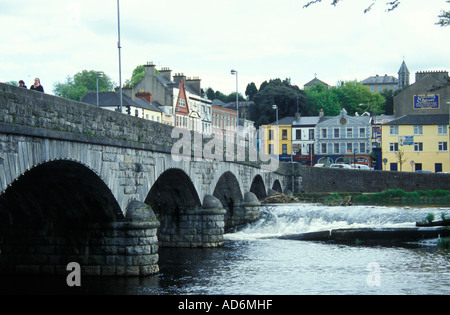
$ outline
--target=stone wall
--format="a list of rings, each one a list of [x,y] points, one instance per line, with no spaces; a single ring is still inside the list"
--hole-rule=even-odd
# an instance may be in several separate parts
[[[409,192],[421,190],[434,190],[441,189],[446,190],[450,189],[450,174],[418,173],[402,172],[380,171],[371,171],[347,169],[340,169],[322,168],[303,166],[297,163],[283,163],[283,168],[286,174],[294,174],[289,178],[296,180],[294,191],[295,193],[306,192],[353,192],[362,193],[381,192],[390,189],[402,189]],[[300,176],[301,182],[297,180]]]

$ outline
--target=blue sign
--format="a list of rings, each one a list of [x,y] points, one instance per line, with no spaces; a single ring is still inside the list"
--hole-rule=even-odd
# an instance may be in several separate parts
[[[439,95],[415,95],[414,98],[414,109],[438,109],[440,108]]]

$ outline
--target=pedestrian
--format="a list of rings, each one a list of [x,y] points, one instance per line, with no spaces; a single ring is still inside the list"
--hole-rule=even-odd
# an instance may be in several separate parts
[[[19,87],[27,88],[27,86],[26,86],[24,81],[22,80],[21,80],[17,83],[19,83]]]
[[[40,84],[40,80],[39,78],[35,78],[34,84],[30,87],[31,90],[40,91],[40,92],[44,92],[43,86]]]

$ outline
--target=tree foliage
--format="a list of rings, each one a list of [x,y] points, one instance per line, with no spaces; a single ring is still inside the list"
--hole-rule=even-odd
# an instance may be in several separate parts
[[[55,95],[63,97],[69,99],[80,101],[84,95],[88,92],[93,91],[91,92],[97,91],[97,73],[104,73],[101,71],[89,70],[83,70],[72,77],[68,76],[65,83],[58,82],[54,84],[54,88],[53,91]],[[103,77],[98,78],[98,91],[112,91],[114,87],[114,84],[109,77],[105,74],[103,74]]]
[[[255,122],[256,127],[274,122],[276,118],[276,113],[272,106],[277,104],[278,110],[279,119],[290,116],[294,116],[297,111],[297,102],[299,107],[299,111],[305,115],[313,115],[313,113],[308,106],[306,94],[296,86],[291,84],[290,80],[288,79],[281,81],[281,79],[273,79],[275,80],[266,81],[262,83],[258,92],[253,97],[254,104],[250,105],[249,110],[249,119]]]
[[[236,102],[236,92],[233,92],[227,95],[219,91],[215,91],[211,88],[208,88],[205,93],[206,97],[210,100],[219,100],[225,103]],[[240,101],[244,101],[246,100],[242,95],[240,92],[238,95],[238,100]]]
[[[442,10],[440,15],[438,16],[439,20],[435,25],[439,25],[443,27],[450,25],[450,11],[448,11]],[[401,1],[399,0],[391,0],[384,3],[387,7],[386,11],[392,11],[394,10],[400,5]],[[364,10],[364,14],[370,11],[375,4],[377,0],[369,0],[369,4],[368,7]],[[306,8],[313,4],[318,3],[323,1],[321,0],[310,0],[302,7]],[[331,0],[331,5],[335,6],[340,2],[344,0]],[[450,3],[450,0],[446,0],[447,3]],[[426,5],[426,1],[423,1],[424,5]]]

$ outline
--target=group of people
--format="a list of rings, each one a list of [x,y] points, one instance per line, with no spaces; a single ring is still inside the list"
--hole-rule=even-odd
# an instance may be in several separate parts
[[[40,80],[39,78],[35,78],[34,83],[30,88],[30,90],[41,91],[39,92],[44,92],[43,86],[40,84]],[[24,81],[22,80],[20,80],[19,83],[19,87],[27,88]]]

